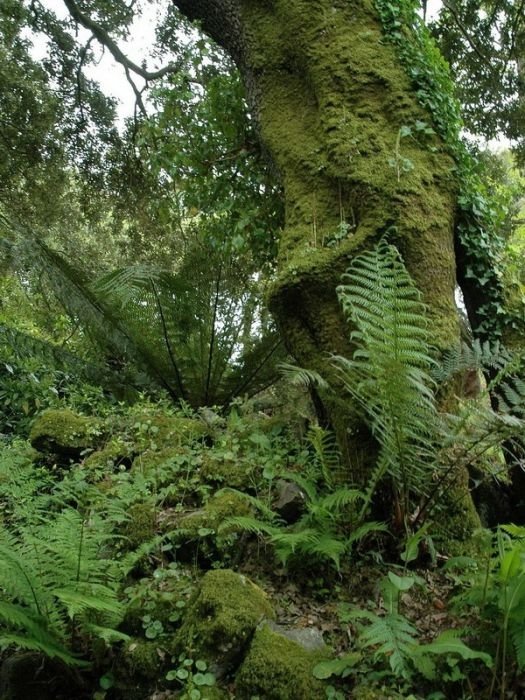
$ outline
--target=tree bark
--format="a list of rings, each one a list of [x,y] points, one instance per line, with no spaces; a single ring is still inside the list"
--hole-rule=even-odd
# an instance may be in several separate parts
[[[386,235],[399,247],[407,266],[428,305],[434,344],[438,353],[458,342],[459,326],[454,300],[455,264],[453,237],[456,192],[453,163],[436,134],[426,135],[415,126],[432,118],[423,110],[392,47],[385,41],[373,0],[173,0],[187,17],[200,20],[203,28],[232,56],[243,76],[251,108],[259,128],[261,140],[283,181],[285,201],[285,224],[280,243],[277,272],[268,301],[289,351],[300,365],[316,370],[337,385],[329,360],[329,353],[350,355],[349,331],[337,301],[336,288],[351,259]],[[370,462],[371,444],[347,398],[322,396],[355,482],[364,482]],[[411,127],[413,136],[402,137],[401,127]]]

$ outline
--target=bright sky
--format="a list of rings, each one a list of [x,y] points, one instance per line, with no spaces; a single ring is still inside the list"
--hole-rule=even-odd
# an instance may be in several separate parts
[[[135,101],[134,93],[125,76],[123,67],[114,61],[108,50],[103,51],[101,46],[95,40],[91,45],[97,58],[97,63],[89,66],[86,72],[87,76],[100,84],[103,92],[117,99],[119,105],[118,112],[120,119],[131,116],[133,112]],[[152,59],[150,53],[151,48],[155,43],[155,27],[158,16],[162,15],[167,3],[163,0],[157,3],[152,3],[141,1],[136,6],[142,10],[142,14],[136,18],[131,27],[129,41],[118,40],[118,45],[129,58],[140,65],[145,59],[148,70],[152,70],[161,66]],[[43,5],[47,8],[54,11],[59,18],[64,18],[68,16],[68,11],[62,0],[41,0]],[[33,55],[38,59],[46,57],[47,49],[47,43],[45,37],[31,37],[34,47]],[[78,37],[80,41],[89,39],[90,33],[80,27]],[[133,80],[140,90],[143,85],[143,80],[138,76],[133,75]]]

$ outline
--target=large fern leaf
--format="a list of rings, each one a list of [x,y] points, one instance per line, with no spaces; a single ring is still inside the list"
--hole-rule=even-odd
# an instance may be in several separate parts
[[[392,478],[396,490],[406,498],[408,493],[422,493],[426,490],[430,474],[436,426],[439,422],[433,391],[434,383],[429,373],[434,363],[429,352],[430,335],[427,326],[425,306],[395,247],[382,240],[376,248],[357,257],[343,278],[343,283],[337,290],[344,311],[354,329],[350,335],[356,347],[352,360],[337,355],[333,360],[346,390],[356,399],[380,446],[379,469],[375,474],[378,480],[387,474]]]

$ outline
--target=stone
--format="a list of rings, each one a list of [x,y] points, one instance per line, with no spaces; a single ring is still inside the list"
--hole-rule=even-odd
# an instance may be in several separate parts
[[[236,667],[241,661],[259,624],[264,620],[274,618],[274,612],[264,592],[245,576],[228,569],[210,571],[202,578],[199,588],[186,614],[181,627],[175,638],[175,653],[191,651],[193,658],[201,658],[207,661],[209,669],[219,679]]]
[[[41,414],[34,422],[30,432],[29,439],[32,447],[40,452],[54,454],[72,459],[78,459],[82,452],[94,448],[100,440],[102,431],[97,419],[77,414],[68,409],[49,409]]]
[[[283,520],[289,524],[297,521],[305,511],[306,507],[306,496],[304,492],[295,482],[279,479],[276,484],[277,494],[277,498],[273,507]]]
[[[321,651],[309,651],[299,644],[286,636],[271,629],[269,625],[263,624],[256,632],[247,655],[236,676],[236,692],[235,697],[239,700],[250,700],[254,697],[259,697],[265,700],[318,700],[325,696],[323,683],[313,677],[313,668],[319,662],[325,659],[327,655]]]

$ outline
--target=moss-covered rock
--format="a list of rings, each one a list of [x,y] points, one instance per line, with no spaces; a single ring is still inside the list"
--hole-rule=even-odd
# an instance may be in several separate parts
[[[135,503],[129,508],[128,513],[129,519],[125,522],[123,534],[127,539],[127,548],[135,549],[144,543],[152,539],[156,533],[156,510],[151,502]]]
[[[202,580],[199,589],[190,606],[180,629],[175,638],[175,653],[189,652],[207,661],[211,670],[219,678],[237,665],[241,659],[258,625],[265,619],[273,619],[274,612],[264,592],[246,577],[226,569],[207,572]]]
[[[248,654],[236,676],[236,697],[240,700],[249,700],[255,696],[269,700],[317,700],[325,696],[323,684],[313,677],[313,667],[326,656],[321,652],[310,652],[292,640],[272,630],[266,624],[256,631]]]
[[[133,639],[124,646],[121,656],[121,662],[127,674],[134,678],[138,676],[144,679],[149,679],[151,680],[159,678],[162,662],[158,652],[159,646],[156,642],[139,639]]]
[[[90,472],[110,472],[117,468],[130,466],[134,456],[134,450],[132,445],[121,437],[115,436],[100,449],[90,454],[83,462],[83,467]]]
[[[354,688],[351,695],[352,700],[403,700],[407,697],[398,693],[394,690],[386,687],[381,688],[372,686],[370,681],[365,684],[361,685]]]
[[[98,419],[77,414],[68,409],[51,409],[42,413],[35,421],[31,429],[29,438],[32,446],[40,452],[56,454],[74,459],[79,457],[81,453],[85,450],[94,448],[100,441],[102,431]]]
[[[245,491],[253,490],[261,476],[262,469],[252,461],[239,456],[232,459],[225,458],[221,453],[215,454],[212,452],[208,452],[203,455],[200,471],[200,475],[201,479],[204,483],[239,489]]]
[[[209,428],[202,420],[156,413],[144,411],[146,412],[128,416],[123,420],[118,421],[114,427],[115,431],[124,433],[126,440],[134,444],[137,453],[147,450],[156,451],[179,446],[190,443],[195,440],[202,439],[209,434]]]
[[[172,538],[178,546],[178,558],[184,561],[188,561],[197,558],[201,561],[226,560],[237,552],[241,535],[234,527],[224,527],[225,521],[231,517],[247,516],[251,514],[251,509],[247,501],[239,494],[228,489],[222,489],[214,494],[203,508],[187,514],[174,513],[172,517],[166,518],[160,528],[165,532],[171,532]]]

